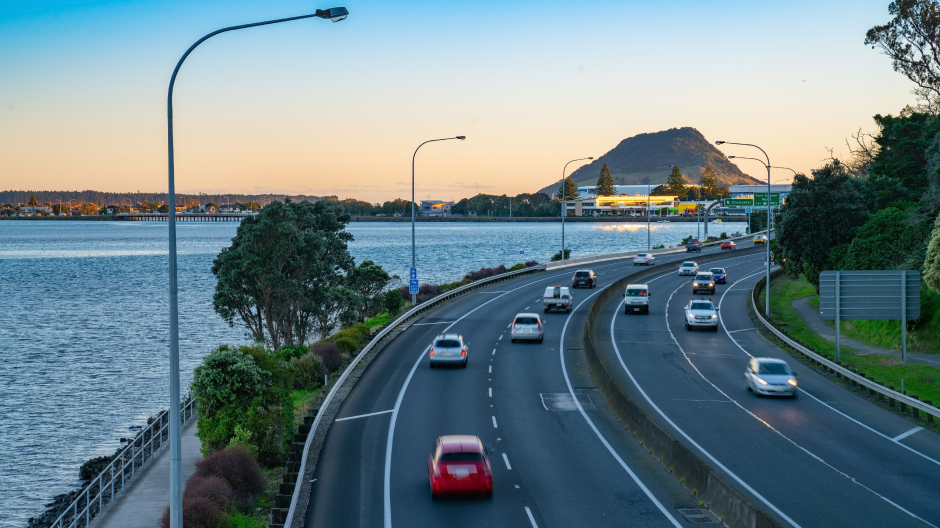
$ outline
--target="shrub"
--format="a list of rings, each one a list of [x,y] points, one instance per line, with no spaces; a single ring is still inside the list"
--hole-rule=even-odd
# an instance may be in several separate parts
[[[347,327],[333,335],[335,339],[341,337],[349,337],[360,343],[368,339],[369,335],[369,329],[364,325],[359,324]]]
[[[360,342],[352,337],[353,336],[346,336],[341,336],[332,340],[337,346],[341,352],[341,353],[350,354],[357,350]]]
[[[417,295],[418,304],[424,302],[441,294],[442,290],[439,285],[421,284]],[[408,285],[400,288],[399,291],[404,298],[410,298],[411,296]]]
[[[188,500],[183,499],[183,528],[217,528],[228,523],[230,517],[228,512],[207,499],[200,497],[195,497]],[[170,516],[169,507],[167,507],[161,520],[161,528],[170,528]]]
[[[295,345],[284,347],[271,354],[273,358],[289,362],[293,359],[301,357],[309,353],[309,346],[300,344],[302,345]]]
[[[197,462],[194,476],[207,477],[215,477],[227,483],[233,492],[234,502],[235,507],[244,512],[250,512],[254,507],[257,495],[265,491],[267,483],[263,471],[253,456],[243,446],[231,446],[222,451],[218,451]]]
[[[468,279],[472,281],[480,280],[481,279],[506,272],[506,269],[504,265],[501,265],[495,268],[487,268],[483,267],[476,271],[471,271],[465,275],[465,279]]]
[[[562,260],[561,250],[557,252],[549,259],[553,262]],[[565,248],[565,260],[570,259],[571,252],[571,248]]]
[[[399,290],[391,290],[385,293],[383,303],[386,310],[389,314],[393,316],[398,314],[404,304],[404,298]]]
[[[270,375],[259,367],[252,357],[230,349],[227,345],[223,345],[206,356],[201,364],[195,368],[192,389],[201,409],[208,410],[218,409],[224,405],[250,401],[264,391],[269,382]]]
[[[282,465],[289,448],[289,443],[293,434],[293,412],[289,400],[280,404],[269,402],[259,401],[251,407],[246,416],[245,422],[252,432],[252,440],[257,449],[258,462],[267,467],[274,467]]]
[[[534,261],[529,261],[525,262],[525,266],[527,267],[531,267],[536,266],[539,264],[537,261],[533,260]]]
[[[341,351],[336,342],[326,341],[311,346],[311,353],[319,356],[326,368],[331,372],[337,370],[341,365]]]
[[[299,358],[295,358],[291,360],[291,366],[294,374],[293,381],[293,387],[297,390],[312,390],[322,385],[323,376],[327,373],[327,369],[321,357],[313,353],[309,353]]]
[[[719,238],[723,240],[728,238],[727,234],[726,232],[722,232],[719,237]]]
[[[230,485],[224,480],[216,476],[210,476],[195,474],[187,480],[182,501],[192,500],[198,498],[206,499],[216,505],[223,511],[229,511],[235,506],[235,494]]]

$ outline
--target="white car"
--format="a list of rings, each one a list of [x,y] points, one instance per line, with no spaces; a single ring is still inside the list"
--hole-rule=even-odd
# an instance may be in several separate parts
[[[544,312],[547,313],[552,310],[558,310],[570,313],[573,308],[573,296],[568,287],[556,286],[552,287],[547,287],[543,296],[543,302]]]
[[[797,397],[797,382],[794,375],[785,361],[773,358],[751,358],[745,371],[746,385],[747,389],[752,391],[756,395],[779,395]]]
[[[655,256],[650,253],[638,253],[633,259],[634,265],[655,265]]]
[[[698,271],[699,267],[697,263],[693,261],[687,261],[683,262],[679,268],[679,275],[695,275]]]
[[[542,343],[544,336],[544,330],[538,314],[532,313],[521,313],[516,315],[511,327],[511,340],[514,344],[518,340],[533,340]]]
[[[624,314],[637,313],[649,314],[649,300],[650,294],[648,285],[644,284],[631,284],[626,287],[624,295]]]
[[[718,310],[711,300],[697,299],[692,299],[685,308],[685,327],[689,332],[695,328],[705,328],[710,329],[716,333],[718,329]]]
[[[432,368],[438,365],[456,365],[466,369],[468,358],[469,348],[461,335],[455,334],[441,334],[436,338],[431,347],[429,352],[430,364]]]

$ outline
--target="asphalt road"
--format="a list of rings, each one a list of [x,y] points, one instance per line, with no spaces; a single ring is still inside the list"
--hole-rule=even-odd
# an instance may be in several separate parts
[[[652,294],[651,315],[624,315],[618,296],[606,305],[597,325],[596,339],[600,353],[608,359],[621,386],[647,413],[694,451],[785,526],[940,526],[940,436],[875,405],[829,381],[773,345],[756,330],[747,312],[750,290],[765,271],[763,256],[736,257],[706,265],[728,269],[730,277],[729,285],[719,285],[715,295],[691,294],[691,279],[673,272],[648,280]],[[759,398],[745,389],[744,370],[749,356],[784,358],[796,373],[800,391],[796,399]],[[691,298],[712,298],[720,307],[720,332],[687,331],[684,327],[684,307]]]
[[[541,312],[541,296],[547,286],[569,284],[573,269],[539,273],[493,285],[450,302],[426,314],[398,336],[372,362],[344,402],[326,438],[314,476],[307,526],[525,526],[548,527],[591,526],[694,526],[676,513],[675,508],[696,506],[698,501],[641,446],[605,407],[584,364],[580,336],[588,301],[599,289],[575,290],[576,310],[571,314],[546,314],[544,344],[510,343],[508,326],[517,312]],[[487,447],[494,472],[493,499],[431,500],[425,463],[433,441],[444,434],[471,434],[479,436]],[[470,347],[468,369],[430,369],[426,352],[433,338],[443,331],[462,333]],[[637,269],[631,263],[622,261],[595,265],[601,287]],[[685,253],[658,257],[659,262],[686,259]]]

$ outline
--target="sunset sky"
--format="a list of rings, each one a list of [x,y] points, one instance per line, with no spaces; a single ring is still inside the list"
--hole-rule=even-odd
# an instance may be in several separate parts
[[[560,178],[563,165],[572,158],[603,155],[628,136],[683,126],[696,127],[706,138],[759,144],[769,152],[772,164],[808,171],[819,166],[831,147],[845,154],[845,138],[859,128],[873,130],[872,115],[894,113],[913,100],[910,82],[892,70],[889,59],[862,43],[868,27],[889,21],[887,0],[755,2],[731,1],[492,2],[364,1],[312,4],[295,0],[219,0],[49,1],[3,0],[0,13],[0,189],[135,191],[166,191],[166,90],[175,62],[192,43],[206,33],[225,26],[303,14],[318,8],[346,5],[351,16],[340,24],[314,19],[222,34],[201,45],[182,67],[174,97],[177,191],[186,192],[333,194],[376,202],[410,195],[411,154],[421,141],[464,134],[469,139],[426,145],[417,156],[417,198],[457,199],[478,193],[530,193]],[[743,160],[738,166],[746,173],[761,177],[761,165]],[[751,156],[760,152],[725,146],[724,153]],[[789,182],[788,171],[773,175]]]

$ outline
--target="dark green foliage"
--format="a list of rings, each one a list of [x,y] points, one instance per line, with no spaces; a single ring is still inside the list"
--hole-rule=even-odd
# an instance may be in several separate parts
[[[291,346],[283,347],[271,355],[275,359],[287,362],[290,362],[292,359],[301,357],[305,355],[309,352],[309,346],[305,345],[293,345]]]
[[[580,193],[575,182],[573,181],[571,177],[566,177],[563,182],[559,187],[557,192],[559,199],[568,200],[576,199],[580,197]]]
[[[344,354],[350,354],[357,350],[359,342],[353,338],[349,336],[343,336],[338,338],[334,338],[333,341],[339,348],[340,352]]]
[[[553,262],[562,260],[561,251],[559,251],[553,255],[550,259]],[[564,252],[564,256],[565,260],[570,259],[571,252],[571,248],[565,248]]]
[[[552,201],[548,195],[543,193],[524,193],[512,197],[501,195],[478,194],[470,198],[465,198],[457,202],[451,209],[452,213],[464,216],[475,215],[481,217],[489,216],[502,217],[509,217],[511,204],[513,217],[533,217],[556,216],[561,212],[556,206],[553,213],[550,205]]]
[[[323,320],[335,315],[324,311],[335,310],[335,299],[339,296],[348,301],[344,287],[344,272],[353,265],[346,245],[353,238],[344,228],[350,216],[325,202],[294,202],[286,201],[268,204],[258,215],[244,219],[239,226],[231,246],[223,250],[214,261],[212,271],[218,280],[213,301],[215,310],[231,325],[238,323],[246,327],[256,341],[269,343],[275,350],[281,347],[305,342],[308,334],[322,329]]]
[[[864,270],[884,270],[895,269],[911,255],[923,241],[923,236],[915,227],[910,226],[904,211],[892,207],[878,211],[862,226],[858,229],[856,237],[849,244],[843,254],[841,249],[831,255],[832,264],[839,267],[835,269]]]
[[[404,304],[404,299],[400,291],[396,290],[391,290],[385,293],[383,299],[383,304],[386,311],[388,312],[390,316],[396,316],[400,311]]]
[[[604,163],[597,181],[595,191],[595,196],[614,196],[617,194],[614,186],[614,182],[609,168],[606,162]]]
[[[192,390],[200,405],[200,417],[214,413],[227,406],[244,406],[262,393],[270,382],[271,374],[259,367],[252,357],[235,350],[226,345],[222,345],[204,358],[202,364],[196,367],[192,384]]]
[[[904,187],[899,180],[886,176],[874,174],[866,178],[859,180],[859,188],[864,204],[869,212],[873,213],[900,201],[912,201],[915,195]]]
[[[793,263],[802,262],[810,282],[818,286],[818,275],[826,267],[830,252],[834,247],[852,240],[859,226],[867,220],[867,213],[856,185],[840,162],[834,161],[813,172],[812,179],[800,174],[794,178],[792,189],[781,212],[776,228],[776,236],[781,246],[781,257]]]
[[[378,313],[378,309],[382,307],[382,298],[378,296],[389,282],[390,277],[384,269],[370,260],[366,260],[350,269],[347,278],[347,286],[359,297],[358,322],[363,322],[370,316]]]
[[[728,187],[721,185],[719,181],[718,176],[711,168],[704,168],[700,181],[701,193],[702,200],[714,200],[729,197],[730,193]]]
[[[677,195],[682,199],[686,199],[687,189],[686,180],[684,175],[681,172],[678,165],[674,165],[666,183],[660,187],[658,192],[667,195]]]
[[[323,361],[319,356],[313,353],[309,353],[301,357],[292,359],[290,364],[293,372],[293,388],[296,390],[310,390],[315,389],[321,386],[323,382],[323,376],[328,373]]]
[[[931,235],[925,261],[923,267],[923,279],[926,285],[935,293],[940,294],[940,216],[938,216]]]
[[[881,133],[874,138],[880,149],[874,158],[870,170],[871,175],[882,176],[897,180],[905,189],[919,197],[927,188],[928,178],[926,167],[927,150],[934,138],[940,130],[940,121],[927,114],[915,112],[897,117],[876,115],[874,119],[881,128]]]

